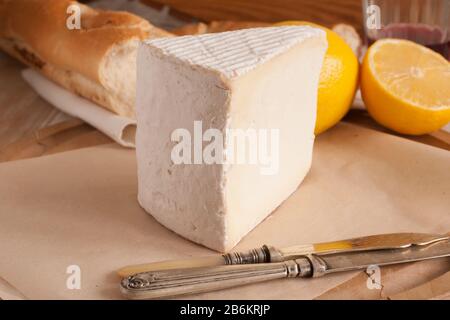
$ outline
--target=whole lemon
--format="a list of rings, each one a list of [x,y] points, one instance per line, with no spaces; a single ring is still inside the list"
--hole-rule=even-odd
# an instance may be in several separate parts
[[[350,108],[354,98],[358,86],[359,76],[359,63],[356,56],[348,44],[337,34],[331,30],[322,26],[310,22],[300,21],[285,21],[275,24],[276,26],[299,25],[310,26],[319,28],[323,30],[327,33],[328,47],[321,72],[318,95],[318,105],[317,118],[315,130],[316,135],[322,133],[335,125],[346,115]]]

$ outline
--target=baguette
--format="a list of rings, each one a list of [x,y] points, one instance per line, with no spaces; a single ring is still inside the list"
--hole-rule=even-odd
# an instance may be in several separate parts
[[[58,84],[94,102],[119,115],[134,118],[135,116],[134,108],[136,81],[136,54],[139,41],[144,39],[171,36],[171,34],[155,27],[140,17],[124,12],[100,11],[70,0],[0,0],[0,48],[12,56],[39,71]],[[81,13],[81,28],[71,30],[65,24],[70,15],[67,10],[70,5],[78,5]]]
[[[238,21],[213,21],[208,24],[202,23],[193,23],[171,30],[171,32],[178,36],[187,35],[197,35],[209,33],[214,33],[239,30],[251,28],[268,27],[272,25],[272,24],[265,22]]]

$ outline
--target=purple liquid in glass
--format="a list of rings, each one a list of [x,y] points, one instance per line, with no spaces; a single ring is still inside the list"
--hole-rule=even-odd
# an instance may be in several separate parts
[[[407,39],[425,46],[439,53],[447,59],[450,59],[449,53],[450,49],[450,44],[449,39],[443,30],[438,27],[431,26],[423,24],[397,23],[395,24],[391,24],[378,30],[375,37],[373,34],[368,36],[368,42],[369,46],[379,39],[388,38]]]

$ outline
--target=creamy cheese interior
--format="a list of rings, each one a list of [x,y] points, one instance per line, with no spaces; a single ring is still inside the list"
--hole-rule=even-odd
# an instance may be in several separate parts
[[[136,141],[137,147],[139,193],[138,198],[140,205],[161,223],[177,233],[193,241],[222,252],[230,250],[250,231],[280,205],[300,185],[311,165],[319,76],[327,45],[325,33],[319,30],[306,27],[283,27],[277,28],[254,29],[210,35],[205,38],[187,37],[154,40],[142,45],[138,54],[137,107],[138,128]],[[218,129],[226,141],[230,130],[253,130],[270,134],[274,130],[279,133],[277,158],[278,164],[272,174],[262,174],[262,169],[267,166],[260,163],[188,164],[174,164],[171,154],[178,141],[172,141],[171,137],[174,131],[181,128],[188,129],[194,141],[194,121],[201,121],[204,131],[210,128]]]

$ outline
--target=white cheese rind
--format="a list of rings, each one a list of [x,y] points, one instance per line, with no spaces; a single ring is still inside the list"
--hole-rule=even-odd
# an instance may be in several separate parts
[[[319,75],[326,48],[326,36],[323,31],[304,27],[281,27],[239,31],[212,35],[208,35],[208,41],[187,37],[154,41],[141,45],[138,56],[137,112],[138,128],[136,137],[139,187],[138,200],[142,207],[166,227],[193,241],[222,252],[230,250],[251,230],[274,210],[297,188],[310,168],[314,135]],[[204,130],[211,128],[219,129],[225,136],[229,129],[280,129],[279,170],[275,175],[262,175],[260,166],[235,164],[227,165],[174,165],[171,159],[171,151],[175,144],[170,138],[172,131],[184,127],[193,134],[194,121],[202,121]],[[265,46],[264,53],[256,60],[250,57],[245,64],[235,64],[229,52],[233,52],[238,57],[252,56],[242,52],[262,52],[262,41],[251,42],[247,39],[258,39],[259,33],[268,45],[268,39],[280,39],[269,47]],[[228,45],[228,56],[220,55],[215,62],[206,54],[205,50],[214,56],[218,49],[223,47],[224,38]],[[177,48],[191,48],[186,51]]]
[[[150,40],[146,42],[149,45],[160,49],[164,55],[175,57],[191,64],[214,70],[224,75],[226,78],[231,79],[238,77],[250,71],[281,53],[284,52],[295,45],[307,39],[325,35],[324,31],[307,26],[303,27],[293,26],[283,26],[285,27],[247,29],[236,31],[225,32],[217,34],[206,34],[195,36],[185,36],[173,38],[162,38]]]

